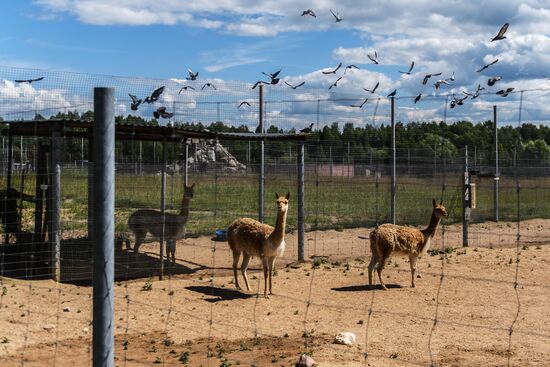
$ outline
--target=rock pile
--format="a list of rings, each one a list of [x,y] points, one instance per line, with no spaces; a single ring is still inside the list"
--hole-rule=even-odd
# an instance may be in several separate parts
[[[223,146],[218,141],[210,140],[212,141],[201,142],[196,145],[196,151],[192,156],[188,158],[188,164],[193,165],[197,165],[199,169],[205,170],[216,167],[221,167],[224,172],[238,172],[246,170],[246,165],[241,163]]]

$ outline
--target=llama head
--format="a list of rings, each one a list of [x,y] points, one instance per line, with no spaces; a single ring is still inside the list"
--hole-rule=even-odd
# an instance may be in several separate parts
[[[277,193],[275,193],[275,194],[277,201],[278,210],[281,212],[287,212],[288,208],[288,202],[290,195],[290,193],[287,193],[285,197],[281,196]]]
[[[193,198],[195,183],[194,183],[190,186],[185,186],[184,191],[184,196],[189,198]]]
[[[439,204],[436,203],[435,199],[433,199],[433,211],[436,217],[438,218],[445,217],[448,215],[446,209],[443,205],[442,201],[441,200]]]

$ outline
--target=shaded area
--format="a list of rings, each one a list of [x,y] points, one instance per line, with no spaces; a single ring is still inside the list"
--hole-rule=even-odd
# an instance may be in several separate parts
[[[213,302],[228,301],[238,299],[247,299],[252,297],[256,295],[244,293],[238,290],[207,286],[190,286],[184,288],[195,292],[202,293],[208,296],[215,297],[213,298],[206,298],[205,300],[208,302],[215,303]]]
[[[356,292],[365,291],[382,290],[381,286],[379,285],[373,285],[371,286],[367,284],[363,285],[359,285],[340,287],[331,288],[331,290],[337,291],[340,292]],[[403,288],[401,285],[397,284],[386,284],[387,289],[399,288]]]

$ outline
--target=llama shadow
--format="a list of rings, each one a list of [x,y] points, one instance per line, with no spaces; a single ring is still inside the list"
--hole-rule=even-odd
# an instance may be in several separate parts
[[[331,290],[342,292],[352,292],[371,291],[382,290],[381,286],[379,285],[375,285],[371,286],[367,285],[353,285],[355,286],[351,286],[341,287],[331,288]],[[402,288],[402,286],[397,284],[386,284],[387,289]]]
[[[184,288],[186,289],[206,295],[214,298],[205,298],[204,300],[208,302],[213,303],[223,301],[229,301],[237,299],[247,299],[253,297],[253,295],[244,293],[238,290],[229,289],[217,287],[205,286],[189,286]]]

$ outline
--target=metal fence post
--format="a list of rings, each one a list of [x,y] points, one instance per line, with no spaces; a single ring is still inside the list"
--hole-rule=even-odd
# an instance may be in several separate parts
[[[391,97],[391,117],[392,139],[391,145],[392,153],[392,163],[391,186],[391,219],[393,224],[397,223],[396,222],[396,141],[395,118],[395,97]]]
[[[304,146],[305,144],[303,140],[298,143],[298,158],[297,162],[298,166],[298,211],[297,215],[298,215],[297,221],[298,227],[298,261],[305,261],[305,226],[304,222],[305,218],[304,198],[305,164],[304,159],[305,151]]]
[[[464,149],[463,174],[463,183],[462,206],[462,217],[463,239],[463,247],[468,247],[468,226],[470,218],[470,177],[468,163],[468,146],[466,145]]]
[[[93,367],[114,367],[114,362],[114,262],[114,192],[115,186],[114,165],[115,143],[114,96],[114,88],[94,88],[94,95],[94,170],[94,207],[93,279]]]
[[[61,282],[61,258],[60,237],[59,233],[60,229],[61,191],[61,175],[60,158],[61,154],[59,126],[58,125],[52,134],[52,153],[51,160],[52,174],[51,201],[51,223],[49,240],[52,247],[52,256],[51,260],[52,268],[52,275],[57,282]]]
[[[495,162],[494,185],[494,219],[497,223],[499,220],[499,181],[500,177],[499,168],[499,159],[498,136],[497,113],[497,107],[495,104],[493,107],[494,135],[495,153]]]
[[[165,238],[166,226],[166,219],[165,215],[166,205],[166,168],[167,152],[166,139],[164,139],[162,145],[162,157],[161,180],[161,197],[160,210],[162,218],[162,227],[160,239],[160,255],[159,253],[160,261],[160,269],[159,280],[162,280],[164,275],[164,262],[165,248],[166,242]]]
[[[264,139],[261,139],[260,144],[260,156],[259,189],[259,208],[258,213],[259,217],[259,221],[263,223],[265,219],[264,210],[264,198],[265,172],[265,168],[264,143],[265,145]],[[259,131],[262,135],[264,131],[263,120],[263,85],[259,85]]]

